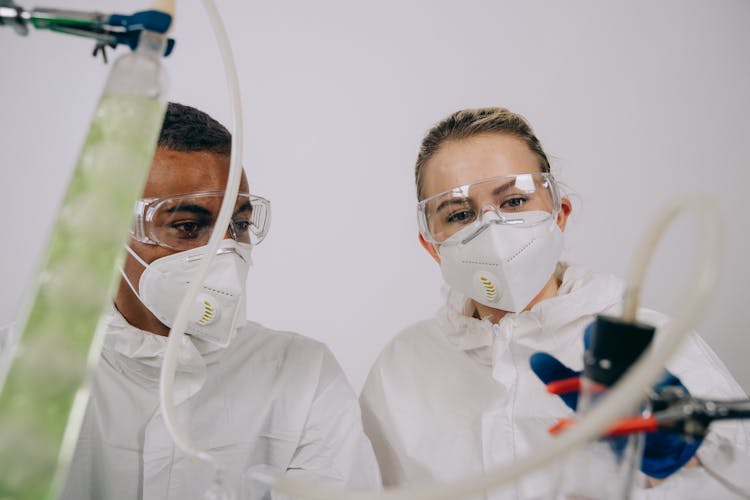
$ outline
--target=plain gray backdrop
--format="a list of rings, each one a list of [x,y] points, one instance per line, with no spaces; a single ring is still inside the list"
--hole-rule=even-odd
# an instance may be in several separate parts
[[[566,260],[625,277],[632,253],[651,219],[669,200],[692,191],[712,196],[724,212],[725,242],[721,279],[699,329],[746,390],[750,389],[747,286],[750,275],[747,206],[750,99],[750,2],[736,0],[588,1],[326,1],[219,2],[238,65],[246,127],[244,161],[253,191],[272,200],[273,220],[269,237],[256,249],[249,279],[248,316],[276,329],[294,330],[329,344],[357,390],[383,345],[406,325],[432,315],[441,304],[439,268],[417,243],[413,166],[421,137],[433,123],[461,107],[504,106],[529,118],[552,160],[553,170],[573,198],[574,209],[566,234]],[[86,40],[34,30],[26,39],[0,27],[0,161],[4,178],[0,204],[5,228],[0,263],[0,324],[14,319],[24,299],[109,68],[90,56],[93,44]],[[175,27],[176,51],[165,63],[169,76],[168,99],[200,107],[231,127],[231,116],[219,53],[199,1],[178,1]],[[694,274],[696,227],[687,216],[668,233],[648,276],[644,305],[675,315]],[[127,13],[147,7],[146,2],[51,0],[44,5]]]

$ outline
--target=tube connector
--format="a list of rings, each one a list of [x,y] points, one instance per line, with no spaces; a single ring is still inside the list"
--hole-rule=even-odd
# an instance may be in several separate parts
[[[647,324],[628,321],[618,318],[600,315],[596,318],[590,338],[590,345],[584,353],[584,367],[583,374],[589,379],[609,387],[615,384],[626,371],[630,368],[649,346],[655,333],[655,328]]]
[[[29,15],[26,11],[14,4],[13,0],[0,0],[0,26],[10,26],[18,34],[22,36],[28,35],[28,29],[27,24]]]

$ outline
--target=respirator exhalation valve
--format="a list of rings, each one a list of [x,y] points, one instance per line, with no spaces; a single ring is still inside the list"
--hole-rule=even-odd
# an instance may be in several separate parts
[[[487,301],[494,302],[499,301],[501,287],[499,286],[497,278],[493,275],[485,271],[481,271],[476,274],[475,278],[477,286],[481,295],[485,297]]]
[[[205,326],[211,323],[218,318],[219,314],[218,304],[217,306],[210,296],[205,294],[200,294],[196,299],[195,306],[196,304],[194,319],[195,323],[201,326]]]

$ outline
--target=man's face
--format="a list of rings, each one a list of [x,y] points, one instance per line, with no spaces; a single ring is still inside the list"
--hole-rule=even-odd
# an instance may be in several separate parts
[[[160,198],[209,191],[223,191],[226,186],[230,161],[229,157],[208,152],[180,152],[162,148],[157,148],[144,190],[142,198]],[[130,323],[134,323],[128,316],[128,311],[136,309],[136,313],[153,317],[134,295],[126,283],[122,279],[115,300],[117,307]],[[150,263],[159,258],[180,252],[176,250],[157,245],[144,243],[131,239],[129,243],[132,250],[146,262]],[[128,253],[124,265],[124,271],[130,280],[134,288],[138,290],[141,275],[145,268]],[[243,172],[239,191],[248,191],[247,180]]]

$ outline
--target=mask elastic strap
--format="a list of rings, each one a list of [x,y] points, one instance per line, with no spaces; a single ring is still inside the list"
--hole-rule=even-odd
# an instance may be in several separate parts
[[[127,284],[136,297],[142,302],[140,295],[136,290],[132,283],[125,273],[122,267],[120,269],[120,273]],[[145,268],[149,265],[129,247],[129,245],[125,245],[125,250]]]
[[[125,248],[128,253],[135,259],[146,269],[149,265],[133,250],[131,249],[129,245],[125,245]]]

